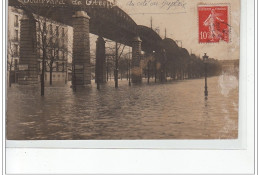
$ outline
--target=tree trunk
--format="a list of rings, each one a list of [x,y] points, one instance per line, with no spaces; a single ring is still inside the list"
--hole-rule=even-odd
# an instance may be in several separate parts
[[[108,59],[106,62],[106,76],[107,74],[106,79],[108,83],[109,78],[109,74],[108,65]]]
[[[12,63],[11,61],[9,68],[9,86],[10,88],[12,83],[11,82],[11,71],[12,67]]]
[[[157,81],[157,61],[155,61],[155,67],[154,72],[155,84]]]
[[[53,67],[53,63],[50,63],[50,80],[49,84],[52,85],[52,79]]]
[[[44,96],[44,79],[45,65],[45,59],[43,59],[42,64],[42,68],[41,81],[41,96]]]
[[[11,69],[10,67],[9,74],[9,86],[10,88],[12,83],[11,82]]]
[[[129,59],[128,68],[128,82],[130,83],[128,83],[130,87],[131,85],[131,61]]]
[[[41,81],[41,96],[44,96],[44,85],[45,87],[44,82],[45,66],[45,58],[43,58],[42,63],[42,68]]]
[[[150,75],[150,64],[151,64],[149,60],[148,64],[148,68],[147,77],[147,81],[149,85]]]
[[[67,64],[66,62],[66,66],[65,79],[65,84],[67,84],[67,77],[68,79],[67,75],[68,71],[67,73]]]
[[[45,62],[46,56],[46,52],[45,48],[43,48],[43,52],[42,67],[41,82],[41,96],[44,96],[44,85],[45,87],[44,82],[44,78],[46,63]],[[46,35],[45,38],[43,40],[43,45],[46,45]]]
[[[115,82],[115,88],[118,88],[118,44],[116,41],[116,47],[115,45],[116,49],[115,59],[116,57],[115,62],[115,70],[114,72],[115,76],[114,74]]]

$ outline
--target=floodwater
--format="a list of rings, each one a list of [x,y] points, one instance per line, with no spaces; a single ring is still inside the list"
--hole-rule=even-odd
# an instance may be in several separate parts
[[[133,85],[129,88],[127,80],[119,80],[119,88],[115,90],[113,81],[110,81],[97,90],[94,81],[90,87],[80,88],[74,93],[70,87],[70,84],[60,86],[56,85],[45,88],[45,97],[40,97],[40,88],[34,88],[15,85],[7,89],[7,139],[12,140],[52,140],[111,139],[115,140],[122,139],[224,139],[237,138],[238,134],[238,81],[236,77],[232,76],[223,75],[221,76],[208,78],[208,85],[209,97],[205,100],[204,93],[204,79],[198,79],[177,81],[173,81],[162,84],[153,82],[148,85],[144,79],[142,85]]]

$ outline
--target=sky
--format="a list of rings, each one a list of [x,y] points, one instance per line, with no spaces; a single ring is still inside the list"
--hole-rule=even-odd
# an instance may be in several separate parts
[[[203,56],[205,52],[211,58],[222,60],[239,59],[240,51],[240,26],[240,0],[170,0],[117,0],[117,5],[121,8],[139,25],[151,26],[151,19],[152,17],[153,28],[160,28],[160,35],[164,38],[166,27],[167,33],[167,37],[176,40],[182,40],[182,47],[186,48],[190,53],[194,53],[199,56]],[[215,5],[225,4],[229,4],[229,23],[231,26],[231,30],[230,37],[231,41],[229,43],[222,41],[218,43],[213,43],[199,44],[198,39],[199,35],[198,32],[198,17],[197,6],[199,3]],[[178,42],[179,46],[181,46],[181,42]]]

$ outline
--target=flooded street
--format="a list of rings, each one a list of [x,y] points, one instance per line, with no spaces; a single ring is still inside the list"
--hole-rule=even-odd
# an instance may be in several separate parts
[[[45,87],[45,97],[40,97],[40,88],[29,88],[25,86],[14,85],[7,89],[7,138],[11,140],[25,140],[29,139],[48,140],[58,140],[103,139],[111,139],[115,140],[122,139],[220,139],[237,138],[238,120],[238,89],[236,77],[230,76],[208,77],[208,85],[209,97],[205,101],[204,94],[204,79],[198,79],[168,82],[163,84],[147,83],[144,79],[142,85],[134,85],[129,88],[127,80],[119,80],[119,89],[114,89],[114,81],[110,81],[106,84],[101,86],[100,90],[98,91],[94,82],[89,87],[78,89],[75,94],[70,87],[70,82],[66,85],[49,87]]]

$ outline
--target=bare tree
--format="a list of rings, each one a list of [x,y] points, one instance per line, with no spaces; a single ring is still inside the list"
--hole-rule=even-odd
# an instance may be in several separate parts
[[[115,88],[118,88],[118,81],[119,65],[119,60],[121,57],[125,47],[125,45],[123,45],[123,47],[120,53],[121,54],[118,54],[121,46],[122,46],[122,44],[117,42],[116,41],[115,50]]]
[[[53,78],[53,74],[54,64],[56,61],[57,71],[56,69],[57,72],[59,67],[58,63],[61,59],[60,58],[60,51],[62,50],[63,54],[62,55],[63,66],[65,70],[65,65],[64,61],[66,61],[66,59],[64,60],[66,54],[67,54],[68,50],[65,45],[65,36],[67,36],[67,29],[65,32],[65,26],[64,26],[45,17],[38,16],[36,17],[37,23],[37,28],[36,26],[37,34],[37,45],[38,55],[41,61],[41,96],[44,96],[44,78],[47,67],[48,66],[50,74],[49,75],[49,84],[52,85],[53,81],[52,76]],[[55,32],[54,29],[54,25],[55,27]]]
[[[111,56],[112,54],[114,57],[114,62],[115,60],[114,65],[115,65],[114,68],[114,74],[115,88],[118,88],[118,83],[119,67],[119,61],[121,58],[125,48],[125,45],[120,43],[116,41],[114,47],[109,45],[110,46],[106,47],[109,51],[109,53],[113,53],[109,55]],[[111,41],[106,41],[106,43],[111,43]]]

